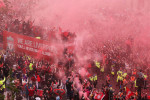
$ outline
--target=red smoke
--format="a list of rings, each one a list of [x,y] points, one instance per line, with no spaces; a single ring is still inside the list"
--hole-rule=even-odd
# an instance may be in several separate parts
[[[61,29],[62,32],[67,31],[74,33],[75,32],[77,36],[74,43],[71,44],[75,46],[76,62],[76,66],[75,70],[83,77],[87,76],[89,74],[87,71],[87,62],[89,59],[96,60],[101,60],[103,59],[101,51],[104,46],[104,43],[112,43],[114,48],[118,46],[122,46],[126,50],[125,42],[128,38],[132,38],[133,40],[132,48],[134,57],[137,62],[142,63],[146,59],[149,64],[150,62],[150,42],[149,44],[150,36],[150,32],[149,28],[150,24],[150,0],[27,0],[29,1],[23,0],[18,1],[20,2],[13,2],[13,9],[17,9],[18,14],[25,16],[24,19],[28,19],[35,20],[34,24],[45,28],[52,27],[56,27],[56,29]],[[68,46],[70,44],[65,44],[61,41],[59,32],[55,34],[59,41],[53,41],[52,45],[57,52],[55,55],[55,62],[58,62],[58,60],[63,59],[62,54],[63,48]],[[83,93],[82,86],[79,82],[79,78],[75,78],[74,83],[80,91],[80,97]],[[67,78],[61,76],[65,76],[65,72],[63,70],[59,70],[58,75],[64,82]]]
[[[0,8],[5,7],[5,5],[3,1],[4,0],[0,0]]]
[[[143,59],[147,59],[148,62],[150,62],[150,56],[148,56],[150,53],[150,47],[149,42],[150,36],[150,32],[149,28],[150,24],[150,9],[149,5],[150,1],[148,0],[145,1],[143,0],[89,0],[39,0],[41,1],[35,0],[27,0],[29,1],[22,0],[17,1],[13,1],[13,8],[19,12],[20,16],[24,15],[26,19],[36,20],[34,24],[46,28],[50,27],[54,27],[59,30],[61,26],[61,32],[68,31],[75,32],[77,36],[73,45],[75,45],[76,61],[77,68],[82,67],[86,64],[88,59],[97,60],[101,60],[102,58],[101,50],[104,43],[108,42],[113,44],[114,42],[119,41],[120,45],[126,41],[130,36],[134,41],[132,46],[133,50],[133,54],[139,57],[134,58]],[[59,41],[53,41],[52,45],[58,50],[56,61],[61,58],[63,49],[62,48],[66,46],[60,41],[59,32],[55,33]],[[114,45],[114,47],[118,45]],[[142,62],[141,60],[138,62]],[[84,74],[86,73],[81,73]]]

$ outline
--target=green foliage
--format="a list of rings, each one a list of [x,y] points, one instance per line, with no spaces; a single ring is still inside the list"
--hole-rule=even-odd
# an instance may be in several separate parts
[[[0,100],[4,100],[5,96],[6,95],[0,94]]]
[[[10,84],[5,87],[10,90],[12,95],[12,100],[14,100],[15,96],[15,94],[19,92],[19,88],[18,90],[14,83],[11,82],[15,79],[12,77],[11,78],[12,74],[12,69],[10,69],[9,74],[9,78],[8,78],[10,82]]]

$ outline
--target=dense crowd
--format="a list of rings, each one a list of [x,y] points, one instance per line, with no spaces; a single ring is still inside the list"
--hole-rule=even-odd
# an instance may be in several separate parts
[[[130,53],[131,55],[131,49],[130,45],[127,45],[127,51],[126,55],[123,55],[124,59],[120,60],[122,56],[119,57],[120,54],[113,53],[113,55],[109,53],[105,46],[102,51],[103,51],[103,59],[99,61],[89,60],[86,65],[88,66],[87,70],[88,74],[83,77],[76,69],[74,69],[75,65],[75,61],[74,54],[68,51],[66,47],[64,50],[64,58],[69,60],[63,61],[53,62],[53,60],[49,61],[43,59],[41,60],[35,59],[23,53],[10,52],[9,50],[0,52],[0,90],[1,94],[5,93],[5,97],[7,100],[11,100],[11,97],[13,97],[17,100],[27,99],[32,100],[68,100],[66,99],[73,100],[130,100],[148,100],[149,96],[149,86],[148,88],[149,78],[148,69],[142,69],[144,68],[148,68],[143,65],[142,64],[139,70],[138,67],[140,65],[129,65],[125,61],[126,57],[131,60]],[[59,72],[65,72],[64,77],[66,76],[66,78],[59,77]]]
[[[90,58],[83,64],[78,64],[80,62],[76,56],[72,44],[76,36],[74,33],[66,32],[62,32],[60,28],[61,34],[61,39],[65,45],[71,44],[71,46],[65,47],[62,53],[63,57],[58,58],[56,62],[53,58],[48,61],[44,59],[40,58],[38,59],[24,53],[19,53],[14,51],[4,50],[0,52],[0,93],[4,95],[6,100],[13,100],[10,98],[14,98],[17,100],[21,100],[25,99],[30,100],[76,100],[150,100],[150,94],[149,85],[150,75],[147,73],[150,71],[148,59],[144,58],[139,61],[137,55],[135,55],[135,51],[133,51],[132,44],[134,40],[131,38],[126,39],[126,43],[124,40],[114,41],[106,41],[103,45],[99,51],[101,55],[102,59],[95,60]],[[10,21],[6,23],[5,27],[0,33],[5,30],[28,36],[36,37],[40,37],[41,39],[50,40],[53,38],[57,40],[58,38],[55,36],[56,32],[55,28],[51,30],[47,30],[38,26],[34,26],[32,21],[20,21],[19,19],[15,19]],[[0,100],[3,100],[3,95],[0,95]],[[45,37],[43,33],[47,33]],[[2,39],[2,33],[1,36]]]
[[[34,23],[33,22],[28,20],[29,21],[24,21],[17,19],[13,20],[12,20],[8,22],[5,26],[5,30],[16,33],[25,35],[33,37],[41,37],[42,38],[43,37],[42,32],[43,34],[44,29],[38,26],[33,25]]]

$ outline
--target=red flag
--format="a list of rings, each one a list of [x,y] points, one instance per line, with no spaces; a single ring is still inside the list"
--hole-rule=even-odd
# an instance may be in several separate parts
[[[37,95],[41,97],[43,96],[43,90],[38,89],[37,91]]]
[[[148,100],[150,100],[150,96],[148,96]]]
[[[87,76],[89,78],[91,76],[92,76],[89,72]]]
[[[3,67],[3,62],[1,65],[0,63],[0,68]]]
[[[105,95],[102,93],[96,93],[94,97],[95,100],[103,100],[103,99]]]
[[[128,88],[126,88],[126,99],[128,99],[135,94]]]
[[[66,38],[69,34],[69,32],[63,32],[63,34]]]

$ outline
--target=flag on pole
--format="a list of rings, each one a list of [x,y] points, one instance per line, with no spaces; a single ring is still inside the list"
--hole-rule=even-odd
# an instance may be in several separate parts
[[[126,100],[127,100],[132,96],[135,94],[127,87],[126,90]]]

